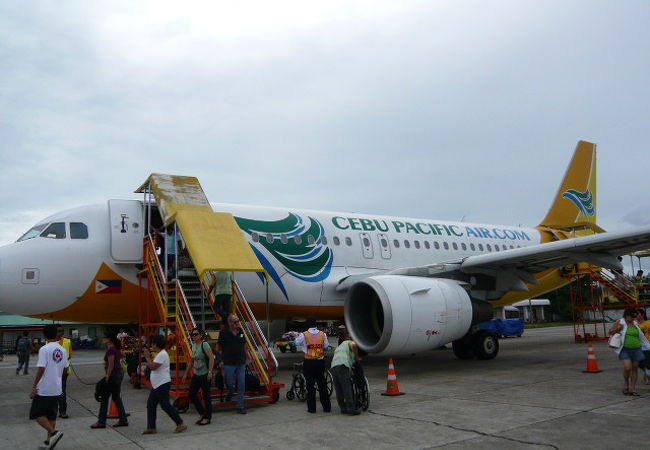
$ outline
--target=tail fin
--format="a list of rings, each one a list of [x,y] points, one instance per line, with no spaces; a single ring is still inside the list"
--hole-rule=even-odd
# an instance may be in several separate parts
[[[579,141],[569,166],[552,205],[540,226],[555,228],[570,228],[574,229],[584,227],[600,231],[596,224],[597,215],[596,210],[596,144],[584,141]]]

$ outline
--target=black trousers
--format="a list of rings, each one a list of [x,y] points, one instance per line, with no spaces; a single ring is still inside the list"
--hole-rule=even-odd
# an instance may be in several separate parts
[[[63,370],[62,379],[62,394],[59,396],[58,405],[59,414],[65,414],[67,411],[67,394],[66,394],[68,374],[68,370],[67,368]]]
[[[316,412],[316,385],[318,386],[319,398],[324,411],[328,412],[331,411],[331,404],[327,389],[325,377],[325,363],[324,359],[304,359],[303,366],[303,372],[306,380],[307,398],[307,406],[309,412]]]
[[[151,390],[147,402],[147,429],[156,429],[157,407],[159,403],[161,407],[176,424],[180,426],[183,422],[177,410],[170,404],[169,397],[171,382],[168,382],[156,388]]]
[[[195,406],[198,413],[203,417],[210,420],[212,416],[212,408],[210,382],[207,374],[205,375],[195,375],[192,377],[189,392],[190,397]],[[198,396],[198,391],[202,390],[203,404]],[[203,402],[205,404],[204,408]]]

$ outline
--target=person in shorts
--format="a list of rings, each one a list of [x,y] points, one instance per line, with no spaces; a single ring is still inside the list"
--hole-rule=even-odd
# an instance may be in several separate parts
[[[636,319],[638,312],[634,307],[626,307],[623,313],[623,317],[612,325],[608,333],[611,336],[617,333],[621,334],[621,346],[615,350],[619,358],[623,363],[623,370],[624,384],[622,390],[623,395],[640,396],[636,388],[637,378],[638,374],[639,362],[645,359],[643,351],[650,350],[650,343],[638,325]]]
[[[37,370],[30,396],[32,403],[29,416],[31,420],[36,420],[38,424],[47,431],[47,437],[44,443],[45,448],[53,449],[64,434],[56,429],[56,419],[59,399],[62,393],[62,376],[64,371],[69,365],[66,351],[57,341],[57,325],[49,324],[44,327],[43,332],[47,342],[38,352]]]

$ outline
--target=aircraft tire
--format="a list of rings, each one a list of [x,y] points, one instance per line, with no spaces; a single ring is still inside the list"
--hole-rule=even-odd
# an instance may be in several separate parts
[[[473,359],[474,355],[473,347],[470,338],[468,340],[467,336],[453,342],[452,345],[453,353],[458,359],[465,360]]]
[[[493,359],[497,356],[499,349],[498,335],[492,331],[486,330],[479,330],[473,337],[473,350],[476,357],[480,360],[488,360]]]

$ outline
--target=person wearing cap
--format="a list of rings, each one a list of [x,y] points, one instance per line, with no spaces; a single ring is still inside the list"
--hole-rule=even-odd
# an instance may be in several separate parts
[[[306,381],[308,413],[316,413],[316,390],[315,383],[318,387],[320,402],[325,413],[331,411],[331,404],[327,389],[325,377],[325,364],[324,357],[325,351],[329,346],[328,339],[326,333],[317,329],[315,317],[308,317],[306,323],[308,330],[297,335],[294,342],[297,347],[302,347],[304,351],[303,372]]]
[[[59,398],[58,405],[59,417],[65,419],[69,418],[67,411],[67,398],[66,389],[68,376],[70,372],[70,365],[68,368],[64,369],[62,376],[62,393]],[[64,329],[62,325],[58,325],[57,330],[57,335],[58,343],[66,350],[69,364],[73,353],[72,343],[70,339],[64,337]]]

